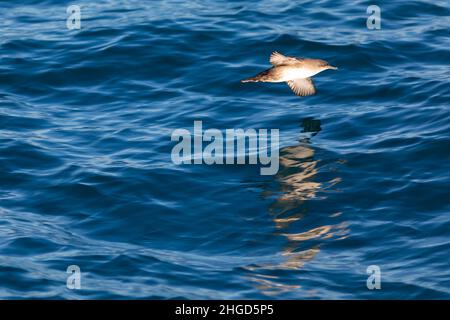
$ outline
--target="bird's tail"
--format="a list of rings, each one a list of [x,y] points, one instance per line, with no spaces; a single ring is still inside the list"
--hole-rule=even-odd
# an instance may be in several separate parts
[[[241,80],[242,83],[253,82],[258,82],[260,81],[260,77],[259,76],[255,76],[253,77],[252,77]]]
[[[269,80],[269,70],[267,70],[260,73],[253,77],[248,78],[241,80],[242,83],[251,82],[265,82]]]

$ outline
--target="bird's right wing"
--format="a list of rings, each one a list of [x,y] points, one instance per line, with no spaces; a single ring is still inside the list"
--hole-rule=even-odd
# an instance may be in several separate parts
[[[316,91],[313,81],[309,78],[306,78],[302,79],[298,79],[287,81],[288,86],[290,87],[295,94],[299,96],[304,96],[313,95],[317,92]]]

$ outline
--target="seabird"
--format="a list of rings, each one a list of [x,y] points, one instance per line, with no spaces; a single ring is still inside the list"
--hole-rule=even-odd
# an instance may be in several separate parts
[[[242,80],[240,82],[286,82],[295,94],[299,96],[304,96],[313,95],[317,92],[311,77],[327,69],[337,70],[338,68],[330,65],[328,62],[320,59],[289,57],[275,51],[270,55],[270,62],[273,66],[273,67],[260,73],[253,77]]]

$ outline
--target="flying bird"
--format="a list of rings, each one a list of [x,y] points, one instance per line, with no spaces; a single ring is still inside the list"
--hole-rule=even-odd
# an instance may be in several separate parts
[[[327,61],[319,59],[289,57],[275,51],[270,55],[270,62],[273,66],[273,67],[260,73],[253,77],[242,80],[240,82],[286,82],[295,94],[299,96],[304,96],[313,95],[317,92],[311,77],[327,69],[337,70],[338,68],[330,65]]]

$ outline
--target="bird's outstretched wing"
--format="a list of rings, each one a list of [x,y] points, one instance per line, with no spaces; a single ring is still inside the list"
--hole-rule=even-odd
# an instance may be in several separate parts
[[[313,81],[309,78],[306,78],[302,79],[298,79],[287,81],[288,86],[290,87],[295,94],[299,96],[304,96],[313,95],[317,92],[316,91]]]
[[[270,62],[273,66],[286,65],[297,63],[301,62],[302,60],[303,59],[299,58],[285,56],[282,54],[276,51],[274,51],[271,55],[269,60]]]

